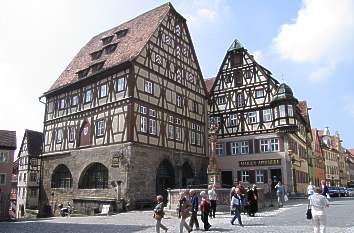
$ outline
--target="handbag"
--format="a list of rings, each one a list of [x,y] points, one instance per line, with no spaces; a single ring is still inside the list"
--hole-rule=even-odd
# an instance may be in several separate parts
[[[312,212],[309,204],[307,210],[306,214],[306,218],[309,220],[313,219],[312,218]]]
[[[285,193],[284,197],[284,201],[287,202],[289,200],[287,195]]]

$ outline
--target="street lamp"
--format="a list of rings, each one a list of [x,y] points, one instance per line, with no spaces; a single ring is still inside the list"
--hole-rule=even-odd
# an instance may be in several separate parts
[[[293,183],[293,192],[294,194],[297,193],[297,187],[296,176],[296,172],[295,167],[301,167],[301,162],[302,162],[301,160],[297,160],[293,154],[293,151],[289,149],[288,152],[289,157],[292,165]]]

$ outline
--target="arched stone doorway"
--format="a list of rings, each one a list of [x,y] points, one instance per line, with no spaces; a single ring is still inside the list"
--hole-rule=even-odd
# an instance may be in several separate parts
[[[193,184],[193,180],[194,176],[193,174],[193,170],[189,163],[187,162],[185,162],[182,167],[182,183],[181,181],[182,188],[186,188],[188,185]]]
[[[103,165],[103,164],[96,162],[91,164],[82,172],[82,173],[79,180],[78,188],[81,189],[107,189],[108,187],[108,168]]]
[[[168,188],[172,188],[171,189],[175,187],[175,174],[174,169],[171,163],[166,159],[160,163],[160,164],[157,170],[156,177],[156,194],[158,195],[162,195],[164,198],[164,200],[166,203],[168,194],[167,191]]]

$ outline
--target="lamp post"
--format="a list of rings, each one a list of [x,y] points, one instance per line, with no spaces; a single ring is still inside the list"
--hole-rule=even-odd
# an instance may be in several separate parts
[[[301,167],[301,162],[302,162],[301,160],[297,160],[295,157],[295,155],[293,155],[293,151],[289,149],[288,152],[289,157],[292,165],[292,169],[293,183],[293,190],[292,194],[294,195],[297,193],[297,189],[296,172],[295,167]]]

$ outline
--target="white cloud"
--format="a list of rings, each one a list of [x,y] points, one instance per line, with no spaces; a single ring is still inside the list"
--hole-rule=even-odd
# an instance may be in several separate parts
[[[333,72],[334,74],[336,66],[335,63],[331,63],[331,64],[324,66],[321,67],[317,69],[311,73],[310,72],[309,79],[311,81],[317,82],[319,81],[323,81],[330,77]]]
[[[344,108],[354,119],[354,96],[345,96],[344,98],[343,96]]]
[[[353,0],[303,0],[303,6],[299,11],[296,18],[293,23],[282,25],[280,32],[273,41],[277,52],[284,58],[298,62],[325,62],[323,63],[333,62],[337,63],[343,59],[349,59],[345,52],[349,49],[353,49],[353,34],[354,30],[353,9]]]

